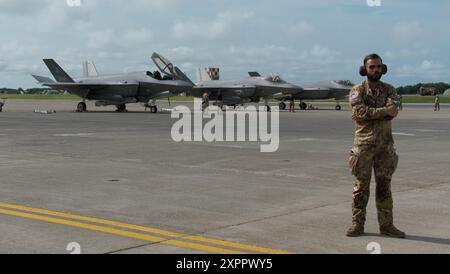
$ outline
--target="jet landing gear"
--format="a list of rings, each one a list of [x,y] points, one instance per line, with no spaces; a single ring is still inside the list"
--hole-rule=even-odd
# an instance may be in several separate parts
[[[84,101],[79,103],[78,102],[77,108],[77,112],[86,112],[87,110],[87,106],[85,102]]]
[[[285,110],[287,106],[286,107],[286,103],[282,102],[279,104],[279,109],[281,110]]]
[[[265,101],[265,105],[264,110],[267,112],[271,112],[271,108],[269,104],[267,98]]]
[[[146,111],[148,107],[149,108],[151,113],[155,114],[156,113],[158,112],[158,109],[156,105],[156,101],[154,100],[150,100],[149,102],[145,104],[145,109]]]
[[[307,108],[307,104],[305,102],[301,102],[299,106],[301,110],[306,110]]]
[[[124,104],[119,104],[121,105],[116,105],[116,112],[124,112],[128,111],[126,109],[126,105]]]
[[[342,110],[342,108],[339,102],[337,100],[336,103],[335,110],[338,111]]]

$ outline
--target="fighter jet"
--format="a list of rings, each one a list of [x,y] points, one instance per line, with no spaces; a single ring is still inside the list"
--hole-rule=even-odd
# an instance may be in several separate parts
[[[194,85],[192,81],[167,59],[157,53],[153,53],[151,58],[160,71],[151,72],[149,71],[110,75],[98,75],[97,71],[92,63],[86,62],[84,68],[84,77],[74,79],[67,74],[53,59],[43,59],[44,62],[56,80],[56,82],[49,78],[40,76],[32,75],[40,84],[57,90],[66,91],[81,97],[83,101],[78,104],[77,109],[78,113],[87,111],[86,100],[92,100],[96,101],[96,106],[100,106],[115,105],[118,112],[122,112],[126,111],[126,104],[131,103],[141,103],[153,113],[157,113],[156,99],[164,98],[168,98],[190,90]],[[160,73],[164,74],[163,78]]]
[[[349,95],[350,91],[354,85],[351,81],[347,80],[334,80],[328,81],[324,80],[318,82],[301,85],[303,89],[298,92],[285,91],[283,96],[276,98],[282,101],[279,105],[279,109],[286,109],[286,105],[283,101],[294,99],[300,100],[300,109],[304,110],[307,108],[307,104],[302,100],[327,99],[336,99],[336,110],[341,110],[342,108],[339,103],[339,101],[345,98]]]
[[[265,110],[270,111],[268,100],[279,96],[283,96],[284,92],[291,94],[296,94],[302,91],[302,88],[296,85],[284,81],[279,75],[275,74],[263,76],[256,72],[249,72],[250,77],[242,80],[214,80],[200,81],[194,86],[190,92],[190,96],[202,97],[205,92],[208,93],[210,100],[215,100],[221,105],[229,105],[234,106],[247,103],[259,102],[261,98],[265,100]]]

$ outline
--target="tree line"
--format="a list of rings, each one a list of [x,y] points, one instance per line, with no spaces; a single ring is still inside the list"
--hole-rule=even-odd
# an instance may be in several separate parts
[[[401,86],[396,89],[398,94],[418,94],[419,90],[421,87],[428,88],[436,88],[438,94],[441,94],[448,89],[450,89],[450,85],[446,83],[442,82],[437,82],[439,83],[419,83],[415,85]]]

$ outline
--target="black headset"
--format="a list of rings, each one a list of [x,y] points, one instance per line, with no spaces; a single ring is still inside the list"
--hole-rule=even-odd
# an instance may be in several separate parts
[[[368,60],[373,59],[380,59],[382,63],[383,62],[381,57],[379,55],[375,54],[371,54],[367,56],[366,56],[364,60],[364,65],[359,67],[361,68],[359,70],[360,75],[364,77],[367,76],[367,70],[365,64],[366,64]],[[382,73],[383,75],[387,74],[388,70],[388,69],[387,65],[383,64],[382,65]]]

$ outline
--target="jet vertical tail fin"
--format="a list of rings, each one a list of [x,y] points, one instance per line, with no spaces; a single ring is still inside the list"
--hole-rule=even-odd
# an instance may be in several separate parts
[[[248,72],[249,76],[252,77],[261,77],[260,73],[258,72]]]
[[[220,78],[220,73],[219,75],[220,69],[218,68],[207,68],[203,69],[199,68],[197,74],[197,80],[200,81],[208,81],[219,80]]]
[[[82,63],[83,69],[83,76],[86,77],[95,77],[99,75],[95,65],[93,61],[85,61]]]
[[[67,82],[74,83],[74,81],[58,64],[52,59],[45,59],[43,60],[46,65],[58,83],[59,82]]]

